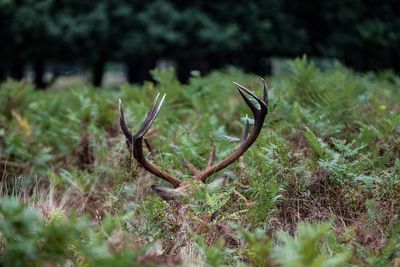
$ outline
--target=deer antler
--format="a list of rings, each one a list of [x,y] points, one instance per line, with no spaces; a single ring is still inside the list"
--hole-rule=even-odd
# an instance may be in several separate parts
[[[148,114],[147,115],[141,127],[135,135],[132,135],[126,124],[123,111],[121,100],[119,100],[119,110],[120,116],[119,120],[121,129],[125,136],[129,147],[131,152],[140,165],[148,171],[153,174],[159,177],[172,184],[176,188],[180,186],[180,181],[172,175],[164,171],[159,169],[154,165],[147,161],[145,156],[143,152],[143,148],[142,144],[144,136],[154,121],[162,105],[166,95],[163,96],[157,107],[157,101],[159,97],[158,93]]]
[[[246,117],[246,125],[242,136],[241,145],[229,156],[225,159],[211,166],[209,166],[198,175],[197,174],[196,178],[204,182],[209,176],[225,168],[240,158],[247,150],[256,140],[261,131],[265,118],[268,113],[268,92],[266,83],[264,79],[262,79],[264,90],[263,99],[261,99],[254,94],[249,90],[243,86],[239,84],[234,82],[234,84],[238,86],[238,90],[247,105],[248,105],[252,112],[254,117],[254,127],[252,132],[250,136],[248,137],[250,125],[249,121]],[[250,95],[256,100],[259,105],[259,108],[256,107],[246,95],[246,94]]]
[[[240,146],[229,156],[225,159],[213,165],[215,158],[215,143],[212,141],[213,146],[210,155],[207,166],[204,170],[199,170],[188,161],[184,161],[184,165],[191,171],[196,179],[204,182],[208,177],[225,168],[239,159],[256,140],[262,129],[265,118],[268,113],[268,92],[266,82],[262,79],[264,90],[262,99],[258,97],[245,87],[237,83],[233,83],[238,86],[238,90],[243,99],[253,113],[254,121],[254,126],[249,136],[250,124],[248,119],[246,119],[246,125],[242,137]],[[119,102],[120,122],[120,127],[126,138],[129,149],[138,163],[148,171],[157,176],[172,184],[177,190],[186,187],[185,183],[180,181],[172,175],[158,168],[154,165],[147,161],[143,151],[143,137],[149,129],[159,112],[165,98],[165,94],[157,105],[159,95],[158,93],[141,127],[135,135],[132,135],[126,124],[122,107],[121,101]],[[169,190],[158,187],[156,191],[164,191],[162,196],[172,196]],[[253,103],[247,95],[249,95],[258,103],[258,107]],[[183,194],[185,190],[181,190],[179,194]]]

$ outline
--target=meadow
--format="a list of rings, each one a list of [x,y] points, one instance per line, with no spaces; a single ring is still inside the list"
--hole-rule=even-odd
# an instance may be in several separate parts
[[[262,84],[258,76],[233,68],[213,72],[204,77],[193,71],[188,84],[181,84],[172,69],[152,70],[153,80],[137,86],[125,84],[117,88],[95,88],[88,86],[75,86],[65,89],[36,90],[29,84],[10,80],[0,85],[0,266],[303,266],[400,266],[400,78],[390,71],[357,73],[338,64],[333,64],[321,70],[304,57],[288,62],[288,73],[265,78],[269,88],[269,111],[260,136],[239,161],[211,177],[210,181],[225,175],[228,181],[220,188],[211,191],[199,186],[191,196],[177,200],[163,200],[152,191],[151,185],[169,185],[143,169],[130,155],[118,121],[118,99],[122,101],[128,126],[134,131],[139,129],[157,93],[166,94],[165,101],[147,139],[152,149],[144,151],[149,160],[184,181],[191,182],[191,173],[185,168],[184,159],[198,166],[205,166],[214,141],[217,161],[226,157],[239,145],[247,114],[252,124],[251,113],[232,82],[237,82],[262,96]],[[212,220],[206,219],[218,212],[219,216]],[[177,213],[183,205],[186,211]]]

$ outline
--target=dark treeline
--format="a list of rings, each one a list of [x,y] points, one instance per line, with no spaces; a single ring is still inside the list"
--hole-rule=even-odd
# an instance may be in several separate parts
[[[273,56],[292,57],[305,53],[312,56],[336,58],[357,70],[373,70],[385,68],[400,70],[400,5],[397,0],[382,1],[364,0],[327,0],[293,1],[289,0],[209,1],[158,0],[154,1],[120,0],[0,0],[0,80],[9,76],[15,79],[21,79],[28,64],[33,67],[35,84],[40,88],[46,87],[44,76],[46,64],[60,65],[75,64],[91,70],[93,85],[100,86],[107,61],[126,63],[127,81],[140,82],[149,78],[149,72],[160,58],[176,61],[178,77],[184,82],[189,76],[191,70],[196,69],[204,73],[228,64],[236,65],[253,72],[261,74],[268,72],[268,58]]]

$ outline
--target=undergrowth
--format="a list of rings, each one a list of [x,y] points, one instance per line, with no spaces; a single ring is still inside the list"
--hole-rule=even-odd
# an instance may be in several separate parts
[[[192,197],[181,201],[187,206],[184,215],[174,201],[163,201],[152,193],[150,185],[163,183],[140,168],[129,155],[118,125],[118,98],[122,99],[129,125],[134,129],[138,129],[157,92],[166,93],[167,98],[147,140],[153,148],[152,158],[160,166],[181,179],[191,182],[191,175],[183,166],[184,158],[200,168],[207,165],[207,158],[212,146],[210,136],[217,146],[217,159],[226,158],[238,144],[249,111],[231,81],[239,82],[260,94],[261,84],[257,76],[232,68],[200,77],[195,72],[187,85],[180,84],[172,70],[156,70],[152,72],[154,82],[147,82],[140,86],[124,85],[117,89],[98,89],[82,86],[65,90],[37,91],[25,82],[8,81],[0,86],[0,172],[1,176],[0,225],[0,260],[2,266],[149,266],[153,265],[233,266],[398,266],[400,262],[400,222],[398,218],[400,207],[400,78],[390,72],[357,74],[339,64],[322,71],[302,57],[290,62],[290,74],[267,78],[270,88],[270,109],[262,133],[256,142],[239,161],[210,180],[227,175],[228,183],[221,190],[207,190],[200,186]],[[206,218],[220,213],[213,222]],[[221,238],[221,232],[232,239]]]

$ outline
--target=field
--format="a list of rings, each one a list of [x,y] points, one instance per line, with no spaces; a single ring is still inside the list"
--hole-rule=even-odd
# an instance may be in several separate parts
[[[207,180],[211,181],[225,175],[229,179],[224,186],[213,190],[194,183],[191,196],[165,201],[152,192],[151,185],[169,185],[140,167],[129,153],[118,122],[118,99],[122,101],[128,126],[135,132],[139,129],[158,91],[166,94],[165,102],[147,137],[151,149],[143,150],[150,160],[182,180],[192,183],[191,173],[185,168],[184,159],[199,167],[205,167],[214,141],[218,161],[226,157],[239,145],[247,114],[250,119],[252,115],[232,82],[239,82],[261,97],[262,87],[259,77],[231,68],[201,77],[194,71],[187,85],[180,84],[172,70],[153,70],[152,75],[154,82],[146,82],[141,86],[123,85],[116,89],[76,86],[65,89],[36,90],[26,83],[9,81],[0,86],[0,266],[176,266],[400,266],[400,79],[390,71],[360,74],[335,64],[322,71],[303,58],[290,61],[288,74],[265,77],[269,86],[269,111],[261,133],[256,142],[238,161]]]

